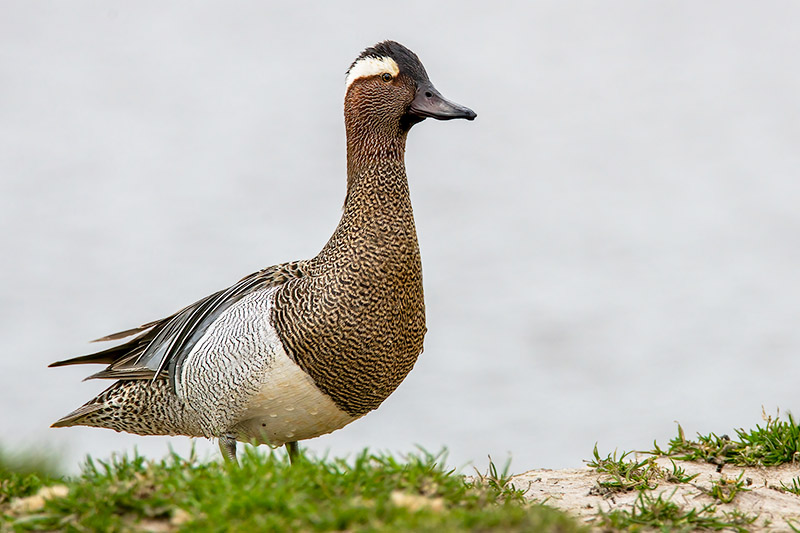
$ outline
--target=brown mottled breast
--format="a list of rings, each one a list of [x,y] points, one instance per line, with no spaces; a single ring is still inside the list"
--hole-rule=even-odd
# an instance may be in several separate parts
[[[307,263],[307,276],[287,282],[276,294],[273,318],[286,350],[315,381],[318,387],[332,398],[339,407],[351,415],[358,416],[376,408],[394,391],[412,368],[422,349],[426,329],[420,256],[404,169],[401,165],[381,168],[352,182],[342,220],[331,239],[319,255]]]

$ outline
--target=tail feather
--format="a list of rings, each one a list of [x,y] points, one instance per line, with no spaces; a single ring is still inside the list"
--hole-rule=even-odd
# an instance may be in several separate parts
[[[117,379],[134,380],[153,380],[155,376],[155,372],[149,369],[134,368],[130,369],[105,369],[87,377],[82,381],[86,381],[96,379]],[[167,371],[162,371],[159,377],[167,378]]]
[[[87,403],[56,421],[50,427],[54,428],[67,427],[78,425],[80,425],[80,419],[97,411],[103,409],[103,404],[97,403]]]
[[[114,357],[110,354],[106,354],[107,351],[91,354],[72,358],[55,362],[48,365],[48,367],[57,367],[81,364],[110,364],[114,362]]]
[[[159,320],[153,321],[142,325],[138,327],[111,334],[105,336],[91,341],[92,342],[104,342],[122,339],[149,329],[150,329],[166,320],[164,318]]]
[[[111,365],[115,363],[126,362],[143,351],[149,341],[155,336],[154,332],[150,330],[122,344],[97,352],[51,363],[48,367],[56,367],[80,364],[102,364]],[[109,340],[113,340],[113,336],[109,336]]]
[[[168,435],[213,436],[212,432],[205,432],[200,426],[196,413],[190,411],[187,405],[171,392],[168,380],[162,379],[154,381],[128,380],[117,381],[92,400],[53,423],[51,427],[86,426],[104,428],[141,435]]]

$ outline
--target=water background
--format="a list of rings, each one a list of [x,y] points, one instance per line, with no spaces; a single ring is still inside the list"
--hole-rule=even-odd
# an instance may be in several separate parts
[[[95,367],[46,369],[49,362],[95,349],[85,341],[167,315],[261,267],[317,254],[338,221],[346,183],[342,107],[344,72],[362,48],[393,37],[418,52],[439,91],[479,113],[476,122],[425,122],[413,129],[408,142],[407,165],[423,259],[429,331],[423,354],[413,372],[380,409],[339,432],[305,443],[317,453],[352,454],[365,446],[398,452],[447,447],[454,467],[513,457],[513,469],[579,466],[597,442],[601,450],[647,448],[674,435],[676,419],[688,432],[726,432],[760,423],[761,407],[796,411],[800,403],[800,53],[800,5],[792,2],[493,2],[332,3],[107,1],[35,2],[3,1],[0,31],[0,443],[6,450],[40,447],[58,450],[71,472],[88,452],[100,458],[131,449],[160,458],[171,446],[185,454],[190,439],[129,436],[95,428],[48,429],[49,424],[104,389],[108,382],[80,382]],[[213,457],[214,445],[199,440],[198,450]]]

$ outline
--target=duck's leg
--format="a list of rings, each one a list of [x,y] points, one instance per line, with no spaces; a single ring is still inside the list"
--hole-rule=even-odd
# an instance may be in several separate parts
[[[286,447],[289,457],[291,464],[294,464],[297,459],[299,455],[299,449],[297,441],[294,441],[286,443]]]
[[[236,440],[234,436],[230,435],[223,435],[219,437],[219,447],[224,459],[228,462],[236,463]]]

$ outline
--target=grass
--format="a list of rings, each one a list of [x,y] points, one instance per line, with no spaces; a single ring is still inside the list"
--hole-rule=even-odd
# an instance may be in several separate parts
[[[37,452],[21,454],[11,454],[0,449],[0,509],[12,499],[16,497],[31,496],[44,486],[53,484],[58,481],[58,466],[50,454],[43,452]]]
[[[587,462],[587,466],[594,469],[605,476],[598,481],[599,492],[603,495],[616,492],[635,490],[652,490],[656,488],[660,480],[679,483],[688,483],[698,476],[690,476],[685,473],[684,469],[673,462],[671,471],[661,467],[656,463],[655,457],[650,456],[640,461],[625,460],[633,452],[624,452],[617,458],[616,450],[613,454],[608,454],[605,458],[601,458],[596,444],[593,451],[593,460]]]
[[[238,465],[200,461],[192,454],[187,459],[174,454],[159,462],[125,455],[106,462],[87,459],[79,477],[62,478],[46,453],[15,456],[0,452],[0,532],[11,531],[288,531],[534,531],[568,533],[586,530],[578,521],[546,505],[525,501],[523,491],[513,485],[508,463],[500,469],[490,460],[487,472],[470,479],[444,467],[444,454],[417,453],[401,458],[365,451],[350,460],[302,457],[292,466],[283,453],[246,448]],[[719,509],[748,489],[749,480],[721,475],[707,488],[695,487],[715,499],[712,503],[694,508],[681,501],[676,489],[658,490],[660,484],[691,484],[697,475],[690,476],[675,461],[705,461],[719,466],[775,466],[800,460],[800,428],[790,414],[786,421],[764,416],[765,424],[752,430],[737,430],[735,439],[712,433],[687,440],[682,427],[664,450],[655,443],[652,452],[599,454],[596,444],[588,465],[601,475],[591,493],[611,499],[628,492],[635,503],[597,512],[594,526],[607,531],[643,531],[748,530],[758,517],[740,512]],[[800,496],[800,476],[774,489]],[[800,531],[796,522],[789,518],[784,525],[794,531]],[[666,465],[659,457],[669,457],[672,466]]]
[[[749,491],[750,489],[745,488],[746,481],[742,479],[743,477],[743,472],[735,479],[730,479],[723,476],[712,482],[712,486],[710,494],[713,497],[723,503],[729,503],[733,501],[737,495],[741,492]]]
[[[601,474],[594,489],[589,493],[610,498],[622,492],[639,491],[631,508],[619,507],[609,511],[599,508],[595,523],[604,530],[617,531],[638,531],[645,530],[664,531],[729,530],[746,532],[758,517],[735,510],[718,512],[716,505],[712,503],[696,508],[674,501],[677,487],[670,492],[655,492],[661,482],[680,484],[691,483],[699,474],[689,475],[673,460],[721,460],[738,464],[746,458],[753,464],[763,464],[768,457],[772,464],[779,464],[777,457],[796,458],[796,453],[787,453],[793,446],[792,442],[782,440],[796,433],[797,427],[790,416],[788,423],[767,419],[766,427],[747,432],[743,430],[736,431],[741,441],[735,441],[714,435],[699,435],[697,441],[687,441],[680,425],[678,437],[671,440],[669,450],[664,451],[654,442],[655,450],[648,452],[639,452],[644,458],[632,452],[613,453],[602,457],[595,444],[592,459],[586,464]],[[723,476],[712,482],[709,494],[719,503],[731,503],[740,492],[749,491],[742,473],[735,480]],[[656,462],[657,456],[670,456],[671,468],[664,468]],[[800,489],[800,480],[791,487],[782,487],[788,492]]]
[[[618,458],[616,452],[601,458],[595,444],[592,460],[586,465],[604,475],[598,479],[596,488],[589,493],[612,498],[617,493],[637,490],[638,494],[631,509],[617,508],[610,511],[599,509],[595,523],[605,530],[622,531],[658,530],[668,532],[674,531],[719,530],[726,529],[743,532],[748,531],[747,526],[755,521],[758,517],[734,511],[718,514],[715,504],[708,504],[698,509],[684,506],[672,500],[677,488],[665,498],[663,492],[654,494],[661,481],[680,484],[692,482],[698,475],[689,475],[673,461],[671,470],[658,465],[653,454],[642,460],[626,460],[633,452],[623,452]],[[749,490],[744,487],[745,482],[741,476],[733,481],[723,477],[712,485],[711,496],[724,503],[730,503],[739,492]]]
[[[781,482],[781,486],[776,489],[784,492],[788,492],[800,496],[800,477],[796,477],[791,479],[791,487]]]
[[[0,530],[127,531],[141,529],[174,531],[537,531],[566,533],[584,531],[575,520],[550,507],[524,501],[522,493],[509,483],[508,468],[500,472],[491,462],[488,472],[472,481],[442,466],[442,456],[422,452],[399,460],[387,454],[375,454],[364,451],[352,460],[302,458],[292,466],[282,453],[246,449],[237,465],[199,462],[195,457],[183,458],[176,455],[154,462],[139,456],[116,458],[107,463],[88,459],[79,477],[63,480],[42,472],[30,472],[3,480]],[[22,513],[10,500],[33,494],[42,487],[59,483],[67,486],[66,496],[52,499]]]
[[[686,439],[683,429],[678,424],[678,435],[670,440],[668,450],[661,450],[656,443],[653,453],[670,456],[680,460],[703,461],[722,466],[728,464],[739,466],[775,466],[787,463],[796,463],[800,458],[800,428],[790,413],[787,421],[782,421],[778,415],[774,418],[764,415],[765,423],[764,428],[758,425],[752,430],[737,429],[735,440],[726,435],[719,436],[713,433],[706,435],[698,435],[697,440]]]
[[[710,490],[704,489],[716,502],[697,508],[691,508],[672,500],[677,491],[654,493],[662,481],[681,484],[690,482],[697,476],[688,476],[683,469],[676,465],[675,461],[702,461],[717,465],[718,473],[725,465],[770,467],[788,463],[795,464],[800,460],[800,427],[790,413],[785,420],[763,414],[765,423],[750,430],[737,429],[735,438],[711,433],[705,435],[699,434],[695,440],[687,439],[682,427],[678,424],[678,435],[669,441],[668,449],[661,449],[656,442],[652,451],[639,453],[647,457],[631,459],[631,452],[615,453],[602,457],[594,447],[592,460],[587,465],[602,474],[593,493],[612,498],[621,492],[638,491],[635,502],[630,509],[620,507],[609,511],[599,510],[596,521],[597,525],[607,530],[624,531],[656,530],[669,531],[722,530],[747,531],[758,517],[736,510],[718,513],[717,504],[732,503],[741,492],[749,491],[750,480],[743,478],[743,472],[736,478],[731,479],[723,475],[712,481]],[[774,489],[800,495],[800,478],[793,478],[790,486],[783,483]],[[660,466],[656,461],[657,456],[669,457],[672,463],[672,470]],[[793,531],[800,531],[796,524],[789,520],[785,524]]]
[[[748,531],[747,526],[753,523],[758,517],[735,511],[718,514],[715,504],[708,504],[698,509],[684,506],[672,500],[677,488],[665,498],[663,493],[654,493],[661,481],[680,484],[692,482],[698,475],[689,475],[673,461],[671,470],[659,466],[652,455],[642,460],[625,460],[632,452],[623,452],[618,458],[616,452],[601,458],[596,445],[593,451],[594,458],[586,465],[605,475],[597,481],[597,489],[590,493],[612,498],[615,493],[637,490],[638,495],[631,509],[617,508],[610,511],[599,510],[595,522],[605,530],[622,531],[658,530],[668,532],[676,531],[717,530],[725,529],[743,532]],[[730,503],[739,492],[746,491],[741,474],[737,479],[732,480],[722,477],[712,484],[710,495],[723,503]]]
[[[757,517],[747,515],[737,512],[718,514],[714,505],[706,505],[699,509],[693,508],[687,509],[671,500],[671,495],[665,498],[662,492],[656,495],[646,491],[641,491],[630,511],[618,508],[607,512],[600,510],[599,515],[599,522],[606,529],[610,528],[620,531],[639,531],[643,529],[670,532],[688,532],[702,529],[715,530],[721,530],[726,529],[744,533],[748,531],[747,526],[753,523]]]

